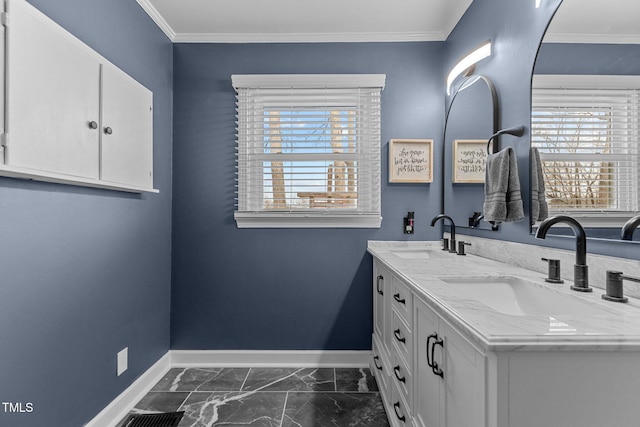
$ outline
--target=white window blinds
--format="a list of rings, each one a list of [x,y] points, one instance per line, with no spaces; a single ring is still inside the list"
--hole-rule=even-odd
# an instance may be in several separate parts
[[[380,133],[381,91],[384,86],[384,75],[233,75],[232,82],[237,94],[237,206],[235,217],[239,227],[380,227]]]
[[[546,197],[552,212],[582,213],[588,217],[602,217],[639,211],[639,179],[638,172],[640,164],[639,147],[639,92],[636,82],[622,78],[607,79],[602,76],[589,76],[588,81],[582,76],[536,76],[532,93],[532,146],[539,148],[545,183]]]

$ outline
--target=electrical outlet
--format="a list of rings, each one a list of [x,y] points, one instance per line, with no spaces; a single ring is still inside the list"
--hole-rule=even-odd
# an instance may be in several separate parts
[[[123,373],[128,369],[128,347],[125,347],[124,349],[117,353],[117,376],[119,376]]]

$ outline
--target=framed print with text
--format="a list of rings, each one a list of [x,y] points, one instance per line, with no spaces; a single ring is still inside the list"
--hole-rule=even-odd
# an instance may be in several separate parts
[[[431,183],[433,180],[433,140],[421,139],[393,139],[389,141],[389,182],[394,183]]]

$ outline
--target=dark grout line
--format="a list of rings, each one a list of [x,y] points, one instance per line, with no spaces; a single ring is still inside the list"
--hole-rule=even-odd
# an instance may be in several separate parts
[[[287,392],[285,397],[285,401],[283,407],[281,418],[280,427],[282,427],[283,426],[286,410],[288,400],[289,396],[289,392]]]
[[[262,391],[248,390],[255,393],[321,393],[325,394],[329,393],[350,394],[378,394],[380,391],[368,391],[346,390],[337,391],[335,390],[264,390]],[[183,390],[181,391],[151,391],[146,394],[164,393],[162,394],[173,393],[188,393],[189,395],[193,393],[244,393],[240,390]]]
[[[241,385],[240,390],[241,391],[243,390],[247,380],[253,368],[249,368],[245,377]]]

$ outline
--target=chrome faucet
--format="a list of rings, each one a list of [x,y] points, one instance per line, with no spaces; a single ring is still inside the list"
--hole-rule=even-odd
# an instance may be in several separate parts
[[[449,252],[456,253],[456,243],[455,228],[455,224],[453,220],[448,215],[440,214],[433,218],[431,222],[432,228],[438,220],[443,219],[448,219],[450,222],[450,234],[451,236],[449,244]]]
[[[624,240],[628,240],[628,241],[632,240],[633,234],[635,230],[640,224],[640,215],[636,215],[626,222],[623,226],[621,232],[621,239]]]
[[[535,237],[539,239],[545,239],[547,232],[552,225],[561,222],[568,224],[572,229],[576,238],[576,259],[574,267],[574,283],[571,287],[572,290],[584,292],[589,292],[593,291],[588,282],[588,267],[586,263],[586,235],[584,229],[577,220],[565,215],[558,215],[548,218],[541,222],[537,230]]]

